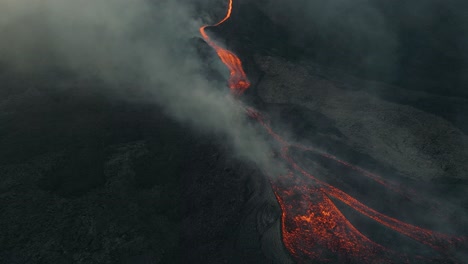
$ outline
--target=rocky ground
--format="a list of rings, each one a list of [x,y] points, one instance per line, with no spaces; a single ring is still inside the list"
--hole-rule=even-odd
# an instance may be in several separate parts
[[[280,228],[280,210],[266,178],[254,165],[234,159],[218,137],[199,133],[166,117],[157,106],[124,100],[110,94],[98,82],[59,75],[13,75],[1,72],[0,80],[0,263],[288,263],[293,262],[281,243]],[[441,231],[467,235],[468,187],[468,103],[466,97],[445,95],[364,80],[307,59],[297,60],[297,50],[278,40],[284,33],[280,27],[272,26],[258,10],[242,8],[243,24],[236,18],[218,31],[244,33],[219,35],[240,54],[253,85],[244,98],[271,118],[274,129],[292,141],[313,145],[341,158],[419,191],[424,198],[431,197],[443,203],[442,211],[452,220],[437,226],[438,220],[427,216],[430,209],[407,207],[406,202],[361,189],[355,190],[339,179],[330,179],[334,183],[386,213],[395,214]],[[388,246],[400,247],[391,241],[402,238],[383,230],[379,230],[342,205],[342,209],[358,227]],[[326,178],[338,170],[332,165],[310,156],[297,156]],[[255,28],[266,34],[257,34],[250,25],[259,19],[267,21]],[[422,250],[404,239],[401,245],[412,250]],[[394,208],[404,208],[404,214]],[[424,210],[424,217],[416,216]]]
[[[393,92],[403,95],[407,90],[377,82],[361,80],[332,69],[321,67],[310,62],[302,63],[292,63],[279,56],[255,56],[256,65],[260,68],[260,80],[255,88],[265,110],[279,124],[273,127],[291,141],[313,146],[354,164],[380,174],[386,179],[398,182],[402,186],[411,188],[429,203],[423,206],[416,206],[389,193],[361,183],[353,186],[346,182],[346,177],[360,177],[350,172],[337,169],[336,165],[330,164],[316,156],[310,157],[299,154],[296,158],[315,175],[321,175],[322,179],[344,190],[374,208],[402,220],[430,229],[453,234],[466,234],[468,200],[464,194],[468,191],[468,181],[466,167],[468,156],[467,139],[463,126],[454,120],[448,121],[439,112],[424,111],[418,104],[402,103],[387,95]],[[341,208],[357,227],[371,238],[388,247],[396,249],[411,248],[408,252],[422,252],[422,248],[396,235],[381,231],[368,221],[361,218],[347,208]],[[438,96],[439,105],[451,106],[463,109],[453,101],[460,103],[467,101],[462,98]],[[441,220],[430,204],[435,201],[441,203],[436,209],[450,220],[446,221]],[[409,96],[418,97],[421,102],[431,96],[420,91],[416,96],[409,92]]]
[[[280,236],[279,208],[263,175],[252,165],[233,159],[219,141],[210,136],[199,134],[165,117],[157,107],[110,99],[94,92],[99,88],[94,84],[79,93],[70,92],[72,87],[63,86],[61,91],[27,81],[9,85],[21,85],[24,89],[11,94],[2,101],[0,185],[1,205],[0,259],[3,263],[290,263],[291,259],[282,247]],[[456,220],[453,229],[466,233],[466,218],[461,217],[468,207],[466,167],[468,157],[465,132],[446,119],[411,106],[395,103],[365,89],[377,86],[383,91],[397,87],[351,78],[347,80],[322,68],[291,63],[279,57],[257,55],[254,61],[262,74],[256,86],[258,107],[272,118],[275,129],[292,140],[314,145],[342,158],[422,190],[424,196],[429,192],[450,203],[445,212]],[[316,169],[325,173],[332,168],[316,163]],[[384,204],[385,198],[374,205]],[[385,212],[393,209],[382,207]]]
[[[420,110],[408,105],[403,105],[383,99],[368,91],[399,89],[377,82],[367,82],[356,79],[346,80],[327,75],[321,74],[319,67],[294,65],[276,57],[258,57],[257,60],[265,75],[258,86],[258,94],[263,101],[269,104],[288,104],[302,107],[307,110],[321,113],[332,121],[337,129],[346,139],[352,147],[396,168],[404,174],[413,179],[435,180],[439,177],[444,177],[466,182],[468,176],[466,172],[468,167],[468,139],[464,133],[452,123],[438,116]],[[440,97],[441,102],[446,98]],[[301,122],[300,117],[296,122]]]
[[[265,257],[260,250],[260,235],[255,232],[257,219],[244,220],[261,205],[249,201],[255,192],[257,196],[266,184],[253,183],[252,179],[261,179],[260,173],[251,165],[242,163],[232,158],[218,141],[209,136],[201,135],[164,117],[157,107],[110,100],[90,92],[98,87],[91,85],[90,89],[78,94],[54,92],[26,81],[20,84],[29,87],[20,92],[13,93],[2,101],[0,183],[0,224],[3,228],[0,234],[0,262],[6,263],[223,263],[234,260],[244,264],[247,258],[253,263],[266,263]],[[250,230],[240,231],[240,222],[250,222],[242,226]]]

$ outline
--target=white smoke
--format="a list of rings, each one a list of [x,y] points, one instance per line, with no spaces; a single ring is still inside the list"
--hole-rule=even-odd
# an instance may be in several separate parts
[[[113,85],[126,81],[145,88],[146,100],[152,100],[164,107],[167,113],[180,121],[190,123],[194,128],[217,134],[228,139],[236,155],[254,162],[264,169],[269,169],[271,164],[268,145],[252,126],[248,124],[245,114],[237,101],[228,96],[223,84],[208,80],[201,73],[205,66],[198,56],[190,40],[195,37],[199,37],[198,29],[202,22],[192,10],[192,6],[180,1],[168,0],[159,1],[135,0],[83,0],[79,1],[63,0],[7,0],[0,3],[0,62],[8,68],[22,72],[45,71],[52,67],[69,70],[78,75],[92,76]],[[220,72],[225,73],[225,69],[219,68]]]

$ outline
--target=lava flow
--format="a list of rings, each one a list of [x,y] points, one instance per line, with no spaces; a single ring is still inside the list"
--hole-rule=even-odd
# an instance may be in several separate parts
[[[220,25],[229,19],[232,13],[233,0],[229,0],[228,10],[225,17],[217,23],[213,25],[205,25],[199,28],[201,34],[203,38],[217,53],[222,62],[227,66],[230,72],[229,84],[229,88],[236,94],[240,94],[250,87],[250,83],[243,69],[241,60],[232,52],[228,50],[221,47],[212,40],[208,35],[206,31],[207,27],[215,27]]]
[[[254,108],[245,107],[246,114],[261,125],[277,144],[280,157],[289,169],[289,174],[281,175],[270,180],[275,195],[282,211],[281,220],[282,241],[286,248],[296,261],[300,263],[309,263],[316,261],[347,263],[389,263],[436,262],[445,261],[457,262],[451,258],[452,249],[466,245],[466,239],[447,235],[406,223],[381,213],[365,205],[347,193],[317,178],[303,168],[288,154],[291,149],[315,152],[322,156],[359,173],[415,203],[420,202],[414,192],[404,190],[399,186],[387,181],[382,177],[341,160],[334,156],[313,148],[289,143],[273,130],[266,118]],[[427,246],[439,253],[442,259],[427,258],[395,252],[373,241],[358,230],[344,215],[337,207],[331,198],[341,201],[352,209],[384,226]],[[229,86],[234,94],[238,95],[247,89],[250,85],[239,58],[231,52],[218,46],[208,35],[205,31],[208,26],[202,26],[200,30],[201,35],[210,46],[214,48],[222,61],[230,70]],[[229,6],[226,16],[213,26],[217,26],[225,22],[231,16],[233,2],[229,0]]]
[[[289,154],[289,149],[294,148],[318,152],[324,157],[357,171],[370,178],[379,184],[396,191],[401,195],[406,195],[394,185],[386,181],[382,177],[340,160],[334,156],[311,148],[289,143],[273,130],[264,116],[253,108],[246,108],[247,114],[252,118],[258,121],[262,126],[280,146],[281,157],[291,169],[287,175],[282,175],[271,181],[272,187],[282,211],[282,237],[285,246],[288,250],[299,263],[310,263],[310,261],[330,261],[368,263],[387,263],[440,262],[440,259],[429,259],[418,256],[411,256],[394,252],[372,241],[353,226],[341,212],[330,198],[336,198],[361,214],[397,232],[432,248],[442,254],[445,262],[451,258],[452,249],[459,247],[466,246],[466,238],[456,237],[447,235],[422,228],[406,223],[376,211],[339,189],[318,179],[301,167]]]

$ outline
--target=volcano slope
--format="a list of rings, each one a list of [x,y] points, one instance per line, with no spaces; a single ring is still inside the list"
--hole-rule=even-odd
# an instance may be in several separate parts
[[[246,37],[246,42],[233,42],[241,49],[248,50],[253,56],[245,56],[245,66],[257,71],[248,71],[254,87],[247,91],[258,110],[248,111],[253,118],[260,122],[278,143],[297,142],[320,149],[317,155],[305,154],[301,151],[294,151],[292,166],[309,178],[317,178],[343,190],[387,215],[424,228],[452,234],[466,234],[466,199],[463,194],[466,190],[465,166],[467,157],[466,139],[459,122],[454,124],[440,117],[446,115],[414,102],[426,100],[432,96],[422,91],[410,91],[382,83],[360,80],[337,70],[317,65],[305,57],[289,59],[287,51],[255,49],[257,43]],[[341,211],[350,211],[344,215],[367,236],[382,245],[395,251],[416,255],[415,260],[408,257],[407,261],[424,263],[433,261],[454,262],[463,251],[444,253],[440,256],[432,255],[428,250],[398,234],[384,228],[379,231],[378,225],[353,214],[351,209],[337,203]],[[291,194],[295,189],[310,188],[310,195],[318,194],[312,187],[315,180],[296,186],[300,180],[293,174],[288,177],[291,185],[285,184],[284,190],[279,189],[274,178],[272,184],[276,194],[284,192],[285,196],[293,196],[287,205],[282,204],[282,208],[301,206],[308,192],[295,196]],[[365,169],[383,174],[385,179],[397,184],[390,189],[403,196],[393,194],[359,178],[355,170],[367,176],[372,175],[344,162],[338,161],[335,156]],[[297,248],[285,245],[300,263],[319,261],[312,251],[298,257],[298,250],[307,251],[305,244],[313,246],[323,238],[312,238],[307,242],[295,241]],[[432,102],[438,101],[438,105],[448,105],[454,101],[459,107],[466,99],[433,94]],[[299,226],[297,222],[286,227],[283,221],[282,234],[283,243],[291,243],[288,228],[293,229]],[[364,261],[362,254],[361,259],[336,259],[337,263],[353,261],[357,263]],[[417,190],[420,194],[408,197],[406,188]],[[297,219],[303,216],[289,215],[283,211],[283,219]],[[395,93],[402,98],[409,97],[405,105],[396,100]],[[387,261],[398,264],[399,260],[388,258]],[[323,261],[331,262],[334,258],[324,257]],[[340,243],[328,240],[329,245]],[[252,21],[258,20],[258,16],[253,15]],[[237,20],[241,25],[249,22]],[[312,226],[318,222],[307,223],[303,223]],[[282,43],[282,39],[271,43]],[[286,160],[289,155],[282,153]],[[322,151],[329,154],[320,155]],[[374,261],[385,261],[385,258]],[[316,177],[309,176],[308,172]]]
[[[267,184],[252,181],[251,179],[262,179],[261,173],[252,165],[232,158],[221,142],[214,137],[200,134],[167,118],[157,106],[112,99],[97,92],[107,88],[94,81],[89,82],[67,79],[58,90],[57,79],[46,76],[38,77],[2,74],[2,82],[6,88],[3,95],[0,137],[0,225],[0,263],[223,263],[236,260],[240,263],[266,263],[255,228],[257,220],[244,220],[251,197],[258,196]],[[244,227],[245,239],[237,240],[241,222],[249,222]],[[266,207],[265,212],[279,212]]]
[[[93,80],[60,79],[52,76],[16,76],[2,73],[0,144],[0,226],[0,263],[294,263],[294,259],[283,245],[281,233],[281,211],[267,177],[252,164],[232,158],[221,141],[210,135],[202,135],[168,118],[153,104],[143,105],[108,97],[96,92],[106,89]],[[251,46],[242,44],[232,36],[246,36],[234,30],[240,19],[234,19],[216,32],[242,57],[252,87],[246,93],[246,99],[270,118],[274,130],[291,141],[313,146],[398,183],[419,193],[416,203],[369,182],[358,173],[316,154],[294,150],[290,153],[301,165],[319,178],[343,190],[376,210],[415,225],[449,234],[466,235],[467,187],[466,131],[454,122],[443,119],[444,113],[412,104],[428,99],[442,106],[468,105],[465,99],[414,92],[381,83],[364,81],[306,60],[302,62]],[[439,259],[439,263],[452,263],[426,247],[364,217],[338,201],[333,202],[357,229],[373,240],[395,251]],[[405,103],[383,95],[399,95],[410,102]],[[334,259],[331,263],[352,262],[347,259]],[[465,260],[460,252],[452,252],[458,259]],[[243,14],[243,10],[236,9],[236,15]]]
[[[399,89],[382,83],[364,81],[349,76],[336,74],[332,70],[316,66],[312,63],[297,64],[289,62],[279,57],[258,55],[255,60],[263,73],[262,79],[257,86],[257,93],[266,112],[284,125],[275,126],[272,120],[271,125],[275,131],[289,131],[282,135],[302,144],[317,147],[323,151],[360,167],[382,175],[385,179],[398,184],[396,191],[413,189],[416,195],[411,198],[402,196],[365,180],[361,174],[322,155],[296,150],[292,152],[296,163],[314,176],[339,188],[350,194],[365,204],[385,214],[421,227],[455,235],[466,234],[467,214],[467,198],[463,195],[467,190],[466,166],[467,156],[467,139],[465,134],[452,124],[442,118],[407,105],[399,104],[384,100],[370,91],[376,89]],[[440,261],[448,263],[466,260],[462,248],[436,260],[429,260],[437,257],[426,248],[361,216],[350,208],[338,202],[337,206],[356,228],[372,240],[397,252],[427,256],[428,259],[410,260],[410,263],[427,263]],[[457,255],[455,259],[450,258],[452,254]]]
[[[294,263],[281,241],[280,209],[266,177],[253,165],[233,159],[220,141],[193,131],[168,119],[154,105],[143,105],[109,98],[95,92],[106,88],[92,82],[68,80],[68,86],[57,89],[55,80],[3,75],[2,82],[11,88],[2,104],[1,155],[1,225],[7,227],[0,232],[0,260],[5,263],[187,263]],[[466,136],[444,119],[417,109],[383,100],[363,89],[375,84],[389,89],[397,88],[326,73],[326,69],[301,66],[278,57],[257,55],[255,59],[256,65],[265,75],[257,85],[258,105],[271,119],[273,128],[288,137],[320,148],[348,161],[416,190],[430,202],[434,200],[443,204],[439,209],[448,220],[440,220],[440,212],[433,217],[430,203],[419,207],[385,189],[377,189],[360,175],[312,153],[290,152],[296,159],[322,179],[342,189],[368,205],[382,212],[417,225],[447,233],[466,234],[466,174],[461,172],[466,165]],[[338,202],[338,207],[357,228],[376,241],[390,248],[408,253],[429,254],[424,246],[375,224]],[[78,94],[75,88],[78,84],[81,88]]]

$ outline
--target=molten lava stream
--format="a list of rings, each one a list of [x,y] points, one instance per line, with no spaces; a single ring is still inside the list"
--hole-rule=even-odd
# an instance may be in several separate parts
[[[336,198],[361,214],[385,226],[439,251],[450,249],[455,245],[467,243],[465,239],[453,237],[418,227],[398,220],[378,212],[368,207],[343,191],[318,179],[299,166],[289,154],[289,148],[293,147],[303,150],[316,152],[323,156],[360,173],[380,184],[402,195],[406,196],[407,192],[402,192],[399,187],[386,181],[381,177],[316,149],[289,143],[285,140],[270,127],[269,122],[260,112],[250,107],[245,107],[246,114],[258,122],[279,146],[281,157],[291,170],[289,174],[272,179],[271,185],[282,211],[281,222],[282,241],[295,260],[301,263],[311,263],[311,261],[330,261],[362,263],[407,263],[414,260],[428,262],[432,260],[416,256],[411,257],[391,251],[371,240],[354,227],[336,206],[330,197]],[[242,62],[234,53],[217,45],[209,36],[205,30],[209,27],[218,26],[228,20],[232,14],[233,2],[229,0],[228,10],[224,18],[214,25],[205,25],[200,28],[200,32],[205,41],[216,51],[219,57],[229,70],[230,76],[228,81],[230,89],[234,94],[239,95],[251,86],[242,67]]]
[[[228,68],[230,73],[230,77],[228,81],[229,87],[234,94],[239,95],[243,93],[247,89],[250,87],[250,83],[243,69],[241,60],[232,52],[228,50],[221,47],[212,40],[207,33],[206,30],[209,27],[215,27],[220,25],[229,19],[232,13],[233,0],[229,0],[228,10],[225,17],[217,23],[213,25],[205,25],[199,28],[200,33],[204,39],[216,52],[221,60]]]
[[[287,175],[272,181],[272,186],[282,211],[282,235],[285,246],[299,263],[311,263],[311,261],[336,262],[343,263],[358,259],[361,263],[370,263],[376,261],[380,263],[388,263],[388,259],[397,257],[398,253],[391,256],[391,251],[372,241],[356,229],[345,217],[330,199],[321,187],[306,181],[298,181],[301,177],[291,172]],[[405,259],[400,256],[400,260]]]
[[[409,256],[397,254],[370,240],[358,231],[344,216],[330,199],[329,196],[335,197],[363,215],[395,231],[430,247],[442,253],[466,242],[463,238],[458,238],[421,228],[395,219],[366,206],[346,193],[318,179],[299,166],[288,153],[290,147],[297,147],[297,145],[291,145],[271,128],[267,119],[253,108],[246,108],[247,114],[259,122],[268,134],[281,145],[281,156],[292,169],[300,174],[289,173],[287,177],[283,176],[272,182],[273,189],[282,210],[282,226],[283,242],[297,261],[306,263],[310,260],[326,261],[330,259],[325,251],[333,252],[346,258],[351,257],[354,261],[358,260],[362,263],[373,262],[377,260],[392,263],[400,263],[404,260],[408,260]],[[374,179],[379,177],[377,182],[388,187],[388,183],[378,176],[368,173]],[[429,262],[436,261],[414,256],[413,258],[419,261]],[[346,163],[347,167],[357,168],[350,164]],[[324,157],[335,157],[325,153]],[[360,168],[359,173],[368,172]],[[307,146],[299,149],[310,150]],[[331,159],[337,161],[336,157]]]
[[[421,204],[425,203],[426,205],[430,201],[429,206],[431,210],[441,218],[448,219],[446,214],[439,209],[444,207],[440,202],[432,199],[427,198],[423,199],[417,195],[417,194],[413,189],[407,188],[386,180],[383,177],[359,167],[342,160],[341,160],[335,156],[312,147],[299,145],[300,144],[294,144],[290,146],[300,150],[313,152],[318,154],[325,158],[332,160],[336,162],[341,165],[358,172],[394,192],[399,194],[404,197],[413,202]]]
[[[379,223],[421,243],[431,247],[436,250],[442,253],[448,253],[448,250],[453,249],[463,244],[466,244],[466,238],[456,237],[451,236],[425,229],[403,222],[378,212],[375,210],[366,206],[354,198],[339,189],[319,180],[299,166],[288,154],[288,148],[285,147],[282,154],[284,159],[290,164],[292,168],[301,173],[305,178],[310,180],[311,182],[304,180],[304,186],[311,185],[317,186],[319,190],[328,196],[335,197],[363,215],[368,217]],[[306,191],[303,186],[298,191]]]
[[[315,153],[325,158],[333,161],[347,168],[357,172],[366,177],[396,193],[409,200],[414,203],[420,204],[424,204],[425,206],[429,207],[431,211],[439,217],[444,219],[448,221],[447,215],[439,209],[443,208],[443,206],[440,202],[432,199],[427,198],[423,199],[413,190],[409,188],[404,187],[392,182],[385,180],[383,177],[359,167],[342,160],[341,160],[335,156],[312,147],[297,144],[293,144],[290,146],[299,150],[308,151]],[[276,133],[274,137],[279,137]],[[271,130],[271,128],[266,128],[267,130]]]

